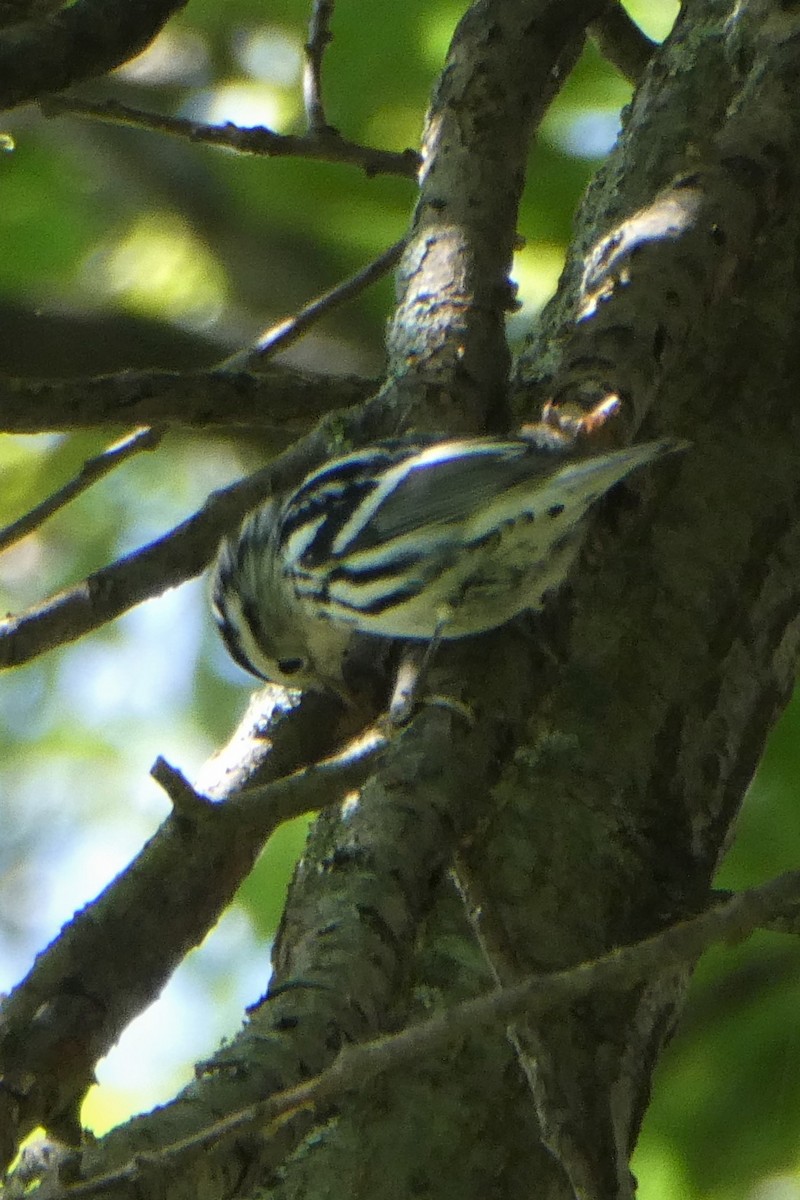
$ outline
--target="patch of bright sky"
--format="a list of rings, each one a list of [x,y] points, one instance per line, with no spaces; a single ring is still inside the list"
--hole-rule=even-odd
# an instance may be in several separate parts
[[[112,727],[115,721],[155,719],[173,714],[190,700],[206,613],[199,594],[203,585],[194,581],[138,606],[121,618],[118,626],[120,637],[113,639],[89,639],[68,648],[63,655],[59,675],[58,687],[85,724],[101,729]]]
[[[231,446],[221,443],[205,447],[201,455],[189,441],[173,445],[168,438],[157,453],[140,455],[98,484],[87,504],[95,502],[100,495],[119,513],[119,531],[114,550],[117,555],[126,554],[168,531],[171,526],[183,520],[206,500],[209,492],[225,486],[246,473],[241,460]]]
[[[64,922],[66,913],[69,917],[103,890],[141,849],[142,835],[147,836],[153,832],[155,827],[146,828],[147,823],[130,819],[131,814],[126,812],[123,819],[107,821],[93,828],[84,827],[73,836],[59,839],[58,852],[58,869],[39,892],[38,917],[44,938],[52,938]],[[113,789],[113,781],[109,778],[104,786]]]
[[[205,81],[210,73],[210,60],[206,40],[199,31],[191,29],[177,21],[172,21],[143,52],[119,68],[114,74],[139,86],[196,85]]]
[[[200,645],[211,624],[203,580],[195,580],[133,609],[111,627],[5,677],[0,692],[0,717],[8,740],[19,734],[0,765],[0,788],[6,820],[6,861],[12,875],[0,948],[0,987],[9,987],[29,968],[35,952],[48,942],[75,910],[91,899],[123,868],[168,812],[168,802],[148,774],[155,757],[161,753],[191,777],[213,749],[207,736],[193,723],[189,709]],[[228,448],[196,458],[191,445],[178,443],[167,471],[164,452],[134,460],[92,489],[93,503],[104,489],[113,519],[124,523],[122,539],[137,544],[163,531],[203,500],[207,491],[243,473],[236,454]],[[52,439],[8,439],[4,451],[47,453]],[[81,526],[81,502],[90,503],[87,495],[64,515]],[[39,579],[39,595],[53,587],[52,579]],[[161,1048],[155,1047],[149,1066],[155,1071]]]
[[[53,560],[53,556],[46,555],[43,539],[35,536],[28,536],[9,546],[0,553],[0,609],[9,610],[7,600],[13,597],[11,606],[26,605],[24,595],[30,584],[31,602],[40,594],[41,580],[47,577],[47,573],[52,571],[56,564]],[[61,562],[63,556],[57,555],[57,559]]]
[[[303,48],[301,40],[295,33],[277,26],[260,26],[254,29],[236,31],[233,41],[233,53],[240,67],[251,78],[286,88],[292,88],[299,84],[303,65]]]
[[[650,38],[661,42],[670,31],[680,8],[678,0],[625,0],[625,7],[632,18]]]
[[[14,672],[6,673],[3,678],[3,685],[0,689],[0,721],[5,736],[22,741],[37,742],[53,727],[56,714],[50,700],[51,696],[47,671],[42,663],[34,662]]]
[[[137,688],[97,687],[110,678],[104,669],[98,671],[89,653],[85,667],[88,686],[86,696],[67,671],[61,687],[48,689],[43,705],[54,723],[66,713],[79,714],[81,724],[70,728],[68,736],[36,747],[34,754],[27,746],[6,757],[0,777],[6,821],[6,868],[19,859],[13,891],[3,899],[6,930],[15,932],[0,949],[0,987],[9,985],[27,969],[36,950],[47,944],[73,912],[95,897],[141,848],[170,810],[167,799],[148,774],[156,755],[162,754],[192,776],[214,749],[210,741],[186,716],[185,703],[176,703],[164,681],[170,659],[180,659],[182,672],[190,673],[195,664],[174,653],[169,654],[151,658],[156,668],[147,674],[149,707],[132,721],[137,700],[145,701],[145,679],[137,698]],[[124,685],[130,665],[108,645],[106,667],[114,663]],[[98,720],[95,740],[85,732],[93,716],[92,703],[106,704],[104,724]],[[81,658],[76,649],[69,657],[80,675]],[[131,639],[124,638],[119,643],[124,651]]]
[[[222,125],[229,122],[244,128],[264,126],[273,130],[282,131],[292,126],[300,111],[300,98],[296,88],[290,92],[269,83],[241,78],[230,80],[215,88],[198,91],[184,102],[178,114],[190,120],[217,125]]]
[[[555,143],[567,154],[574,158],[594,159],[603,157],[609,153],[615,144],[620,128],[620,109],[584,108],[570,111],[562,109],[552,114],[546,123],[545,132],[549,140]]]
[[[21,763],[17,778],[6,771],[0,783],[14,809],[6,812],[24,843],[26,825],[36,828],[36,856],[25,855],[24,877],[17,878],[14,893],[20,905],[19,921],[8,915],[23,937],[6,937],[0,945],[0,987],[9,987],[27,971],[35,952],[48,942],[72,913],[98,894],[132,858],[168,812],[168,801],[147,774],[156,753],[163,753],[191,776],[210,749],[190,726],[183,730],[179,717],[192,677],[206,609],[199,584],[184,598],[179,590],[131,612],[120,624],[122,635],[98,646],[87,642],[65,651],[58,687],[49,691],[49,703],[79,714],[82,722],[98,722],[110,743],[120,730],[118,752],[103,755],[101,769],[82,754],[46,755],[34,770]],[[106,1088],[93,1092],[87,1108],[88,1123],[104,1128],[135,1111],[167,1098],[176,1086],[189,1080],[193,1059],[212,1053],[220,1037],[237,1029],[243,1006],[263,993],[268,979],[268,947],[256,943],[247,915],[232,910],[203,946],[182,967],[157,1004],[132,1025],[97,1073]]]
[[[244,1008],[258,1000],[269,984],[269,946],[259,942],[245,913],[231,908],[197,951],[192,952],[171,978],[158,1000],[129,1025],[117,1044],[97,1066],[98,1086],[89,1091],[82,1113],[84,1123],[98,1135],[136,1111],[144,1110],[170,1099],[176,1089],[188,1084],[194,1075],[191,1064],[212,1054],[223,1037],[231,1038],[238,1030]]]
[[[777,1175],[761,1180],[747,1195],[746,1200],[800,1200],[800,1179],[797,1174],[793,1175]]]
[[[74,749],[57,754],[40,754],[34,762],[18,755],[0,775],[6,831],[15,840],[4,847],[4,872],[2,887],[4,941],[0,958],[0,985],[5,991],[29,968],[36,952],[49,943],[74,912],[99,893],[132,858],[169,809],[162,797],[158,812],[143,813],[129,802],[127,767],[107,754],[100,759],[75,754]]]
[[[531,242],[515,254],[511,280],[517,284],[517,299],[522,307],[507,318],[507,329],[512,342],[525,336],[529,330],[531,316],[542,308],[555,291],[564,263],[564,247],[553,243]]]

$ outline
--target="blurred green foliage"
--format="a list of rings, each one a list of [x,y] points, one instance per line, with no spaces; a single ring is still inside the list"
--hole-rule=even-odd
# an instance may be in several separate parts
[[[0,370],[40,377],[153,364],[212,363],[367,261],[404,233],[414,201],[413,183],[334,164],[243,157],[156,134],[67,117],[45,120],[33,106],[7,115],[4,125],[16,148],[0,155],[0,310],[15,333],[0,346]],[[147,772],[158,753],[190,773],[228,736],[244,703],[247,681],[225,656],[211,632],[202,587],[189,584],[87,638],[4,676],[0,690],[0,793],[6,818],[0,852],[0,976],[9,987],[73,908],[91,897],[127,860],[167,811]],[[699,966],[685,1018],[660,1067],[636,1162],[643,1200],[785,1200],[800,1196],[800,951],[789,938],[763,935],[740,947],[717,947]],[[193,0],[145,56],[110,79],[83,86],[82,95],[195,118],[271,121],[284,133],[302,129],[300,68],[307,0]],[[228,437],[171,434],[159,450],[128,463],[0,559],[0,608],[17,612],[158,534],[194,510],[210,491],[260,462],[260,446]],[[430,0],[423,5],[338,5],[323,79],[329,118],[347,138],[397,150],[416,145],[429,92],[464,4]],[[183,1046],[185,1061],[162,1063],[164,1044],[148,1036],[150,1081],[140,1087],[123,1041],[119,1066],[90,1110],[99,1127],[167,1093],[195,1056],[209,1052],[208,1033],[235,1029],[243,1002],[256,1000],[268,983],[267,947],[306,829],[301,821],[278,834],[241,892],[239,911],[180,972],[181,1018],[192,1012],[200,1041]],[[521,335],[556,280],[576,201],[609,141],[630,89],[590,46],[542,130],[519,223],[527,242],[515,266],[524,308],[512,318],[512,335]],[[800,706],[792,704],[775,732],[719,880],[722,887],[754,882],[800,862],[800,827],[795,800]],[[0,439],[0,523],[12,520],[68,478],[112,437],[111,432]],[[378,372],[393,288],[389,279],[325,323],[290,353],[293,361],[331,370]],[[675,6],[642,0],[632,7],[653,36],[664,35]]]

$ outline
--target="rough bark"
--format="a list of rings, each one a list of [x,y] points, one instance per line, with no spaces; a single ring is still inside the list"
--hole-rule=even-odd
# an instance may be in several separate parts
[[[40,14],[59,5],[57,1],[52,5],[31,6],[30,18],[10,25],[0,33],[0,108],[9,108],[62,89],[77,81],[98,76],[120,65],[144,49],[173,13],[184,6],[186,0],[133,0],[122,6],[111,0],[79,0],[44,17]]]
[[[800,16],[767,0],[688,0],[673,34],[646,71],[616,149],[584,201],[559,295],[542,319],[516,370],[517,413],[534,418],[543,402],[579,412],[610,391],[621,395],[626,430],[667,430],[690,438],[692,448],[607,498],[572,583],[537,629],[522,623],[441,652],[431,685],[470,704],[476,727],[445,711],[422,712],[354,803],[327,812],[317,824],[293,885],[276,951],[275,980],[241,1035],[204,1066],[197,1081],[169,1108],[133,1122],[83,1155],[84,1175],[107,1171],[326,1066],[342,1046],[429,1014],[491,985],[581,962],[652,933],[708,905],[712,878],[767,735],[791,689],[797,664],[800,470],[794,453],[799,362],[797,164],[800,138],[794,91],[800,65]],[[278,1196],[530,1195],[547,1200],[628,1200],[635,1190],[628,1167],[660,1048],[675,1023],[692,964],[669,961],[633,988],[606,990],[493,1034],[477,1034],[414,1066],[389,1073],[320,1113],[302,1111],[261,1137],[254,1133],[184,1157],[174,1174],[159,1173],[162,1194],[251,1195],[266,1188]],[[404,270],[384,412],[441,425],[453,414],[468,427],[497,411],[499,326],[513,233],[515,170],[500,193],[502,230],[463,220],[455,242],[442,213],[457,209],[467,168],[439,176],[443,196],[422,201]],[[493,41],[488,59],[474,46],[483,82],[515,49],[507,28],[531,37],[538,19],[561,31],[549,66],[538,63],[540,81],[574,55],[581,31],[602,5],[486,2],[473,7],[454,60],[476,28]],[[144,1166],[97,1187],[106,1195],[136,1192],[148,1184]],[[484,952],[447,868],[453,863]],[[448,117],[447,72],[433,114]],[[515,118],[532,127],[537,116],[529,103]],[[436,279],[450,288],[440,306]],[[519,63],[503,77],[519,83]]]

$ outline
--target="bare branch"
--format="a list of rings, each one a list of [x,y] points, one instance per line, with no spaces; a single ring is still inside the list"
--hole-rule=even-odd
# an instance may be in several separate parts
[[[143,50],[173,14],[185,6],[186,0],[146,0],[120,5],[117,0],[78,0],[73,4],[63,8],[46,19],[12,26],[0,35],[0,109],[10,108],[64,88],[78,81],[98,76],[120,65]]]
[[[192,819],[197,819],[204,808],[213,802],[194,789],[180,770],[172,766],[163,757],[159,757],[152,766],[150,774],[168,796],[176,814],[186,816]]]
[[[590,32],[601,54],[618,69],[623,76],[633,85],[638,84],[657,46],[636,24],[621,4],[615,4],[607,9],[590,27]]]
[[[426,121],[418,203],[411,237],[398,272],[399,302],[388,337],[389,377],[411,396],[409,421],[419,426],[472,430],[507,422],[505,403],[509,362],[504,316],[516,303],[509,275],[517,233],[517,218],[531,138],[582,47],[586,24],[604,8],[604,0],[524,2],[520,0],[498,0],[491,4],[474,3],[458,24]]]
[[[328,128],[316,132],[314,136],[281,134],[262,126],[242,128],[228,122],[223,125],[210,125],[185,119],[141,110],[112,100],[96,103],[60,96],[51,96],[41,102],[40,106],[45,116],[68,115],[95,119],[110,123],[142,128],[195,142],[225,147],[242,153],[270,157],[294,157],[353,165],[363,170],[368,177],[383,174],[397,175],[414,179],[419,165],[419,156],[411,149],[395,152],[365,146],[349,141]]]
[[[384,750],[393,736],[400,736],[397,727],[387,725],[384,729],[374,726],[365,730],[336,754],[298,769],[288,775],[262,785],[247,787],[237,792],[237,805],[245,823],[258,829],[266,838],[279,824],[326,806],[337,796],[362,784],[376,759]],[[197,810],[215,802],[192,787],[180,771],[159,757],[151,770],[151,774],[168,795],[177,813],[197,816]]]
[[[384,757],[353,804],[328,810],[328,831],[346,828],[350,855],[343,851],[321,876],[315,870],[307,877],[308,895],[286,915],[274,949],[275,972],[268,996],[251,1008],[244,1030],[198,1068],[196,1080],[166,1110],[134,1119],[120,1134],[125,1147],[156,1155],[178,1125],[186,1132],[205,1129],[223,1112],[240,1109],[318,1072],[335,1058],[340,1041],[363,1041],[382,1029],[416,946],[419,916],[430,908],[453,847],[486,804],[486,769],[493,756],[493,738],[476,738],[441,708],[426,707],[401,733],[370,732],[363,751],[366,757],[382,752]],[[202,851],[214,852],[212,890],[216,893],[229,872],[240,879],[240,858],[251,855],[251,837],[240,823],[236,831],[246,836],[237,842],[218,811],[206,820],[202,811],[197,819],[167,821],[183,839],[180,887],[187,871],[201,888],[206,862],[194,856],[196,837]],[[325,715],[318,697],[313,711],[307,697],[286,721],[285,737],[278,737],[277,753],[297,754],[290,737],[296,718],[305,722],[305,736],[318,737],[312,725]],[[334,767],[336,792],[326,794],[329,801],[342,794],[341,784],[349,775],[357,784],[366,761],[353,746],[350,766]],[[301,924],[327,874],[337,889],[313,919],[322,925]],[[109,1146],[87,1147],[81,1174],[91,1177]],[[273,1161],[287,1150],[288,1143],[275,1128],[262,1150]],[[218,1160],[194,1164],[200,1172],[218,1167],[230,1152],[225,1145]],[[126,931],[126,937],[143,940],[134,947],[139,954],[148,947],[146,932]],[[188,904],[175,895],[169,879],[168,912]],[[263,821],[267,819],[268,798],[266,791],[256,802]],[[276,735],[272,726],[261,730],[261,747]],[[242,805],[259,794],[242,792],[231,804]],[[225,840],[215,846],[210,836],[217,824]],[[453,744],[460,755],[455,769],[448,765]],[[30,992],[28,1020],[41,993]],[[310,768],[305,786],[313,786],[319,770]],[[22,1045],[24,1038],[4,1038],[3,1045]],[[285,1136],[294,1142],[298,1126],[292,1125]],[[92,914],[109,935],[101,911]],[[93,995],[97,983],[88,964]],[[26,1034],[26,1026],[15,1023],[14,1029]],[[358,902],[351,902],[354,881]],[[70,961],[66,948],[60,964]],[[427,786],[420,791],[420,772]],[[261,1150],[260,1138],[250,1150]],[[134,973],[125,960],[124,973]],[[298,1054],[298,1037],[305,1049]],[[190,837],[192,854],[185,852]]]
[[[327,413],[362,403],[375,392],[378,382],[350,376],[333,376],[273,364],[257,373],[222,371],[179,372],[155,370],[133,371],[87,378],[46,380],[0,378],[0,428],[3,432],[32,433],[106,427],[110,425],[152,424],[180,428],[252,429],[271,436],[279,446],[302,433]]]
[[[304,99],[309,133],[315,135],[328,128],[322,96],[321,74],[323,57],[327,46],[332,40],[330,25],[334,7],[334,0],[313,0],[312,12],[309,24],[309,37],[305,47],[306,57],[303,82]]]
[[[285,349],[296,341],[311,327],[326,315],[358,295],[385,274],[398,262],[406,243],[404,238],[392,246],[362,270],[323,294],[290,317],[265,330],[252,347],[238,352],[218,365],[218,370],[252,370],[260,362]]]
[[[85,461],[81,469],[75,477],[23,516],[0,530],[0,551],[34,531],[49,518],[101,478],[140,451],[156,449],[164,434],[149,427],[137,431],[109,447],[100,454]]]
[[[394,432],[393,415],[376,399],[322,420],[312,432],[251,476],[211,494],[201,509],[160,538],[88,576],[85,580],[19,615],[0,620],[0,669],[16,666],[57,645],[77,639],[144,600],[180,584],[203,571],[213,557],[222,535],[270,493],[282,493],[351,439],[356,444]]]
[[[331,721],[331,702],[312,697],[299,703],[265,693],[235,735],[223,771],[215,758],[203,774],[218,777],[214,803],[191,786],[180,773],[160,759],[152,771],[171,797],[174,811],[125,871],[92,903],[74,917],[3,1004],[2,1072],[7,1088],[21,1096],[3,1136],[3,1150],[13,1155],[13,1144],[38,1124],[61,1133],[65,1114],[73,1111],[91,1080],[94,1063],[114,1043],[129,1020],[153,999],[188,948],[198,943],[218,918],[274,829],[285,820],[332,803],[363,782],[390,741],[382,730],[370,729],[332,757],[293,770],[311,748],[330,743],[343,726]],[[241,784],[267,776],[272,782],[244,788]],[[62,1047],[70,1046],[68,1068]]]
[[[689,965],[714,942],[742,939],[800,902],[800,872],[794,871],[742,892],[714,908],[641,941],[615,949],[595,959],[564,970],[531,976],[517,985],[468,1000],[424,1022],[358,1045],[346,1046],[330,1066],[317,1075],[224,1118],[179,1141],[158,1149],[159,1166],[193,1155],[249,1133],[269,1129],[272,1135],[297,1114],[326,1105],[364,1087],[382,1073],[431,1058],[446,1046],[480,1028],[503,1023],[523,1014],[540,1013],[579,1000],[597,991],[618,992],[672,966]],[[76,1200],[112,1190],[137,1179],[144,1166],[137,1157],[114,1170],[70,1186],[48,1189],[48,1200]]]
[[[71,641],[100,626],[150,596],[157,595],[200,573],[209,562],[224,529],[232,526],[269,491],[271,475],[268,470],[212,495],[202,509],[166,535],[93,574],[81,582],[17,616],[10,616],[0,622],[0,667],[16,666],[55,646]]]

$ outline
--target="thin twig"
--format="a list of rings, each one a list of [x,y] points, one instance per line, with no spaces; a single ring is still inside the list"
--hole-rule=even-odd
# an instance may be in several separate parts
[[[315,323],[327,314],[358,295],[390,270],[398,261],[406,244],[404,239],[396,243],[363,269],[318,297],[292,316],[279,322],[263,332],[252,346],[237,352],[218,365],[216,369],[228,372],[248,370],[268,357],[286,349],[297,340]]]
[[[242,153],[272,157],[296,157],[354,165],[364,170],[367,175],[389,174],[415,178],[420,162],[418,154],[410,149],[400,152],[377,149],[349,141],[332,130],[321,130],[314,136],[283,135],[263,126],[242,128],[228,122],[222,125],[211,125],[142,110],[111,100],[99,104],[63,96],[51,96],[39,101],[44,116],[70,115],[101,120],[106,122],[143,128],[187,140],[225,147]]]
[[[325,51],[332,38],[330,26],[334,8],[334,0],[314,0],[309,25],[309,36],[305,48],[306,57],[303,80],[303,92],[309,135],[318,136],[322,130],[329,129],[322,97],[322,63]]]
[[[530,1010],[539,1012],[583,998],[596,990],[625,990],[650,974],[674,965],[691,965],[713,942],[740,940],[800,900],[800,872],[794,871],[742,892],[691,919],[672,926],[644,940],[614,949],[591,961],[548,974],[533,975],[513,987],[496,990],[460,1004],[396,1034],[385,1035],[359,1045],[346,1046],[327,1070],[158,1150],[159,1165],[219,1144],[223,1139],[237,1137],[257,1129],[268,1134],[300,1112],[360,1090],[379,1074],[411,1062],[419,1062],[479,1027],[506,1022]],[[71,1200],[101,1193],[137,1178],[145,1166],[140,1155],[115,1170],[69,1187],[56,1187],[48,1191],[49,1200]]]
[[[198,818],[213,805],[212,801],[194,788],[180,770],[168,763],[163,757],[158,756],[150,771],[151,777],[156,781],[168,797],[175,812],[183,817]]]
[[[163,431],[148,427],[137,431],[110,446],[98,455],[85,461],[77,475],[24,515],[0,530],[0,552],[37,529],[48,519],[96,482],[133,455],[142,451],[156,449],[163,436]]]
[[[252,829],[259,838],[265,839],[280,825],[289,820],[315,811],[337,800],[344,792],[354,790],[365,782],[379,757],[399,731],[388,725],[384,728],[376,725],[365,730],[334,755],[305,766],[265,784],[242,789],[232,803],[241,817],[242,825]],[[217,802],[193,788],[181,772],[159,757],[149,772],[166,793],[176,811],[193,819],[203,819],[204,813],[219,809]]]
[[[300,768],[289,774],[264,785],[244,788],[236,798],[237,807],[245,813],[261,838],[286,821],[329,805],[347,792],[351,792],[364,784],[374,768],[377,759],[401,732],[387,723],[374,725],[362,731],[335,754]]]
[[[251,476],[212,493],[201,508],[166,534],[99,570],[73,586],[20,613],[0,620],[0,670],[18,665],[54,647],[76,639],[116,617],[142,601],[178,585],[203,571],[213,556],[221,536],[270,493],[281,494],[327,458],[342,440],[353,440],[386,436],[396,427],[396,417],[377,398],[323,417],[312,431]]]
[[[589,25],[589,31],[602,55],[617,68],[628,81],[635,86],[639,83],[657,46],[632,19],[621,5],[617,4],[607,9],[603,15]]]
[[[211,495],[199,511],[161,537],[102,568],[78,583],[19,614],[0,619],[0,669],[19,665],[46,650],[73,640],[119,615],[142,600],[161,593],[200,573],[210,561],[223,532],[240,521],[244,514],[269,493],[275,467],[283,460],[293,461],[295,455],[288,452],[253,475]]]

